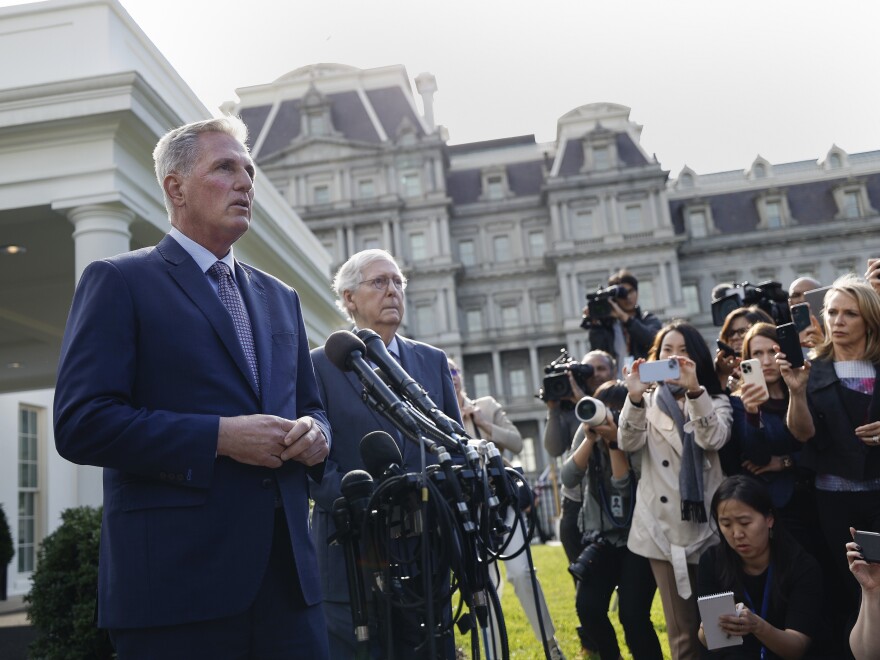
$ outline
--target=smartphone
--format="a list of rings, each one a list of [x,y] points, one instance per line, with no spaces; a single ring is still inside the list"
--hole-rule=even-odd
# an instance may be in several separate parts
[[[759,359],[752,359],[744,360],[740,365],[743,383],[754,383],[760,386],[763,390],[765,394],[769,396],[761,364]]]
[[[798,332],[800,332],[812,326],[810,303],[806,302],[794,305],[790,308],[791,318]]]
[[[715,341],[719,349],[726,355],[730,357],[736,357],[737,353],[734,348],[719,339]]]
[[[785,359],[791,364],[792,368],[798,368],[804,366],[804,360],[799,338],[799,334],[794,323],[789,323],[777,326],[778,345],[786,357]]]
[[[866,562],[873,563],[880,563],[880,533],[867,531],[860,531],[856,530],[854,537],[854,541],[861,547],[861,553]]]
[[[812,313],[816,315],[820,323],[824,324],[823,312],[824,308],[824,299],[827,292],[831,287],[827,286],[808,291],[804,293],[804,300],[811,305]]]
[[[639,372],[640,381],[644,383],[655,382],[662,382],[669,379],[678,379],[680,376],[680,368],[677,358],[669,358],[667,359],[645,362],[639,365]]]

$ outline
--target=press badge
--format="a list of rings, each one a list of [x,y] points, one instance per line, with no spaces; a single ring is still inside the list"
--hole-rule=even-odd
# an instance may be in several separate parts
[[[621,495],[612,495],[610,503],[611,511],[612,515],[616,517],[623,517],[623,499]]]

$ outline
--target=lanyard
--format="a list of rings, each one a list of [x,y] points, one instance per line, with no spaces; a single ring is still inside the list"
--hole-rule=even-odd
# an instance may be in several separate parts
[[[771,561],[768,568],[764,588],[763,599],[760,614],[761,618],[766,621],[769,610],[770,593],[773,576],[773,562]],[[756,611],[747,589],[744,589],[744,598],[748,606],[752,611]],[[765,660],[766,654],[766,647],[762,644],[760,652],[760,659]]]

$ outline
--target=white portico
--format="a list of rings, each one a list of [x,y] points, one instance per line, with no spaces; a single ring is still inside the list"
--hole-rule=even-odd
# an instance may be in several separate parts
[[[90,261],[157,243],[169,227],[160,189],[153,173],[152,150],[159,137],[174,126],[212,115],[116,0],[53,0],[0,9],[0,187],[0,344],[0,498],[16,539],[17,555],[9,569],[10,594],[27,592],[37,543],[58,524],[60,512],[70,506],[101,503],[100,470],[68,464],[55,453],[51,414],[55,373],[66,320],[76,280]],[[289,206],[258,172],[256,203],[251,229],[236,246],[236,256],[274,275],[299,290],[307,328],[312,344],[319,344],[343,323],[329,292],[330,256]]]

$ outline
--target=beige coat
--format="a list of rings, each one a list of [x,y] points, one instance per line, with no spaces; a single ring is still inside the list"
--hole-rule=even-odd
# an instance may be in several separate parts
[[[703,551],[719,541],[711,524],[685,521],[681,520],[681,501],[679,487],[679,474],[681,466],[682,443],[674,421],[655,405],[653,393],[647,393],[643,399],[643,407],[637,407],[627,398],[621,414],[618,435],[619,446],[626,452],[641,452],[642,467],[632,524],[627,547],[637,555],[672,562],[679,594],[685,599],[691,595],[686,564],[697,564]],[[685,398],[686,430],[694,432],[695,441],[704,451],[703,478],[705,508],[709,519],[711,498],[724,477],[717,452],[729,440],[733,411],[726,395],[711,396],[705,391],[695,399]]]
[[[508,419],[502,406],[492,396],[487,396],[471,401],[486,417],[492,424],[492,436],[487,438],[485,433],[476,428],[469,416],[464,419],[465,429],[472,438],[480,437],[493,442],[500,451],[508,450],[514,454],[519,454],[522,450],[523,445],[521,435],[516,426]]]

